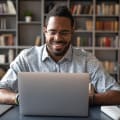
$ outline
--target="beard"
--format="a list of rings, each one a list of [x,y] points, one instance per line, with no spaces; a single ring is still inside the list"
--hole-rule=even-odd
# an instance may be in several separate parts
[[[64,55],[67,51],[70,45],[70,42],[62,41],[52,41],[48,43],[47,44],[47,49],[50,54],[54,56],[64,56]]]
[[[58,49],[53,52],[55,56],[63,56],[67,51],[69,47],[69,45],[67,48],[62,51]]]

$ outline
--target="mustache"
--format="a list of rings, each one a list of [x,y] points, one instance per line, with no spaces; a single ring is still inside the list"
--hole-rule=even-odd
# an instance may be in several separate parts
[[[58,41],[51,41],[51,43],[56,44],[66,44],[68,42],[64,41],[60,41],[62,40]]]

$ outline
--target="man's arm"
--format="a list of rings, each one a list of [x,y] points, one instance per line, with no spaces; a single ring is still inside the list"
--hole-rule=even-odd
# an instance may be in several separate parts
[[[94,94],[93,105],[120,105],[120,91],[111,90],[103,93],[96,93]]]
[[[0,89],[0,103],[5,104],[17,104],[15,103],[16,97],[16,93],[6,89]]]
[[[120,105],[120,91],[111,90],[101,93],[97,93],[95,90],[93,85],[91,84],[89,84],[89,100],[90,104],[89,102],[90,106],[99,105]]]

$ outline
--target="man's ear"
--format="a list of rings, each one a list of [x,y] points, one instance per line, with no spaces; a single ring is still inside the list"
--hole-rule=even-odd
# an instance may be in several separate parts
[[[47,30],[46,26],[44,26],[43,29],[43,33],[45,34]]]

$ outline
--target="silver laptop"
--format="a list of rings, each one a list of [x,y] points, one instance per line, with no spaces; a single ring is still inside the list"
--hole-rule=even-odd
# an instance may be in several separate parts
[[[89,98],[88,91],[89,81],[89,77],[88,73],[60,73],[48,72],[50,73],[42,72],[22,72],[18,74],[18,88],[20,96],[20,113],[24,115],[38,115],[66,116],[88,116],[88,103]]]
[[[13,107],[13,105],[1,104],[0,105],[0,117],[9,110]]]

